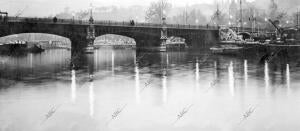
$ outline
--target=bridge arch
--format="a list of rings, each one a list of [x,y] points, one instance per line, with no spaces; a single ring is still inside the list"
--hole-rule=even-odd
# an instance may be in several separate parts
[[[12,43],[21,42],[36,43],[40,45],[45,48],[59,47],[70,48],[71,48],[71,40],[68,38],[61,36],[53,34],[45,33],[21,33],[17,34],[13,34],[5,36],[0,37],[0,43]]]
[[[160,29],[154,29],[151,31],[144,31],[143,29],[137,28],[132,28],[122,29],[113,27],[110,29],[111,28],[107,28],[103,27],[105,28],[97,28],[96,30],[96,34],[97,36],[101,36],[107,34],[119,35],[124,36],[131,38],[135,40],[137,48],[138,47],[159,46],[160,44]]]
[[[127,36],[112,34],[104,34],[106,35],[102,35],[97,37],[96,38],[94,42],[95,45],[134,45],[135,47],[136,43],[135,39]]]

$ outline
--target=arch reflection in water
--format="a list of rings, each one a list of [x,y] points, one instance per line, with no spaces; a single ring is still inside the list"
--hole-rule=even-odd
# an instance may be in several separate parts
[[[234,78],[233,63],[232,61],[231,61],[228,68],[229,82],[229,87],[231,95],[234,96],[235,95],[234,92],[235,88],[234,90],[235,87],[234,86],[235,81]]]
[[[244,85],[246,89],[248,82],[248,65],[247,60],[244,60],[244,83],[245,81]]]
[[[90,116],[93,117],[94,115],[94,100],[95,102],[94,95],[94,83],[95,82],[91,81],[89,87],[89,103],[90,107],[89,105],[90,111]]]
[[[270,91],[269,86],[270,86],[269,83],[269,66],[267,61],[265,61],[264,72],[265,87],[265,92],[267,96],[269,93],[269,89]]]
[[[71,72],[72,76],[71,81],[72,81],[71,86],[71,100],[74,104],[76,100],[76,71],[73,69]]]

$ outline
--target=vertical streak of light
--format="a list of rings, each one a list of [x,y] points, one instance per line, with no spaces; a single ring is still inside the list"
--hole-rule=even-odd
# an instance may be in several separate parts
[[[215,60],[214,63],[214,76],[216,80],[217,78],[217,70],[218,70],[217,66],[217,62]]]
[[[269,68],[268,63],[269,62],[265,61],[264,73],[265,87],[265,92],[267,96],[269,92]]]
[[[246,89],[248,85],[248,65],[247,60],[244,60],[244,85]]]
[[[112,56],[111,60],[112,64],[111,62],[112,68],[112,75],[114,75],[115,62],[114,61],[115,58],[114,51],[112,51]]]
[[[33,55],[34,54],[30,53],[30,67],[32,70],[33,66]]]
[[[290,73],[289,64],[287,64],[286,69],[286,78],[287,90],[288,96],[290,93]]]
[[[89,97],[90,111],[90,116],[93,117],[94,115],[94,100],[95,102],[94,97],[94,82],[90,82],[89,91]]]
[[[169,57],[167,52],[166,56],[167,66],[168,68],[169,62]]]
[[[234,89],[234,82],[235,84],[234,75],[233,67],[233,63],[231,60],[229,67],[228,68],[229,82],[229,87],[231,95],[234,96],[235,95],[234,92],[235,94]]]
[[[136,103],[138,103],[139,105],[140,101],[140,85],[139,70],[138,65],[135,60],[135,91]],[[136,61],[136,58],[135,59]]]
[[[76,100],[76,74],[75,70],[72,70],[72,76],[71,81],[72,79],[71,88],[71,100],[74,104]]]
[[[167,95],[168,91],[167,90],[167,76],[165,72],[162,77],[162,86],[163,92],[162,96],[163,98],[163,102],[164,104],[167,103]]]
[[[196,91],[198,91],[199,85],[199,67],[198,56],[196,59],[196,67],[195,72],[196,86]]]
[[[95,59],[94,57],[95,61],[94,59],[95,65],[94,63],[95,67],[94,67],[97,72],[98,68],[98,50],[94,50],[94,52],[95,56],[94,54]]]

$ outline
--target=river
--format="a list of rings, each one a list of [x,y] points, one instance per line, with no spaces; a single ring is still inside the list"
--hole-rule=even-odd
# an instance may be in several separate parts
[[[225,131],[278,131],[299,129],[300,113],[300,101],[299,81],[300,77],[299,54],[278,55],[269,61],[261,62],[258,55],[234,56],[215,55],[205,50],[196,50],[161,52],[140,52],[130,49],[119,49],[99,48],[92,54],[85,54],[75,65],[71,65],[71,51],[62,49],[51,49],[39,54],[28,54],[21,56],[14,56],[0,55],[0,131],[124,131],[182,131],[186,130]]]

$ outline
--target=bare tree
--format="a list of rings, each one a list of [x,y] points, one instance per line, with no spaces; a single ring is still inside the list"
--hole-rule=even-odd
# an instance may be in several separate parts
[[[164,15],[170,10],[171,6],[171,4],[165,0],[160,0],[157,2],[152,2],[149,8],[147,9],[145,19],[147,22],[156,23],[160,23],[162,22],[162,18],[167,16]]]
[[[77,18],[81,20],[87,18],[89,15],[89,11],[87,10],[81,10],[83,11],[76,12],[75,15]]]
[[[205,22],[207,22],[205,17],[199,9],[190,9],[192,10],[188,12],[185,10],[183,11],[177,15],[173,16],[172,19],[176,24],[183,24],[198,25],[203,24],[201,25],[208,24]]]

